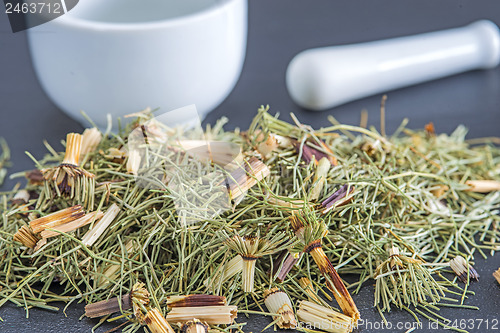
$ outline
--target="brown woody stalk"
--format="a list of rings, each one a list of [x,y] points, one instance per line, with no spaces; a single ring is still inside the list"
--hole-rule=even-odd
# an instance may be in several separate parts
[[[116,312],[128,310],[132,308],[132,302],[130,294],[126,294],[121,297],[121,300],[117,297],[110,298],[109,300],[105,300],[94,303],[89,304],[85,306],[85,315],[90,318],[102,317]]]
[[[351,316],[356,321],[360,319],[360,314],[351,296],[342,280],[322,249],[320,242],[316,244],[311,244],[309,248],[309,252],[312,256],[326,280],[327,286],[333,293],[339,305],[345,314]]]
[[[69,207],[37,219],[31,221],[29,224],[33,232],[37,234],[43,231],[48,228],[54,228],[61,225],[77,220],[85,215],[82,206],[78,205],[74,205],[76,206]]]
[[[167,307],[169,310],[176,307],[191,307],[214,306],[223,306],[227,305],[226,297],[222,296],[202,294],[192,294],[194,295],[171,296],[167,297]]]
[[[89,213],[78,219],[70,222],[65,223],[53,228],[55,230],[43,230],[40,234],[42,238],[49,238],[59,236],[61,232],[67,233],[75,230],[92,222],[92,221],[96,221],[102,218],[104,214],[100,211],[96,211],[98,212]]]

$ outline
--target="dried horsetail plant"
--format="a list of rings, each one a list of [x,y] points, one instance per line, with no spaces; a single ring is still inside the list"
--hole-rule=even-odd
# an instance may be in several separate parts
[[[300,199],[294,199],[272,195],[269,193],[265,193],[267,194],[263,197],[269,205],[282,207],[289,208],[289,209],[282,211],[285,213],[289,212],[292,209],[298,209],[303,208],[306,202],[304,200]]]
[[[13,239],[13,240],[18,242],[31,249],[35,248],[36,244],[40,241],[41,238],[36,235],[28,226],[24,225],[14,234]]]
[[[479,275],[475,269],[460,255],[452,259],[449,263],[450,266],[461,282],[466,283],[471,279],[478,281],[479,279]]]
[[[50,214],[30,221],[29,225],[33,232],[37,234],[49,228],[53,228],[66,223],[74,221],[84,216],[85,214],[81,205],[76,205]]]
[[[104,286],[108,285],[114,281],[119,277],[122,266],[121,264],[108,264],[104,269],[101,276],[97,278],[99,285]],[[128,256],[126,256],[130,259],[134,258],[139,250],[139,246],[136,240],[131,239],[125,244],[124,249]]]
[[[193,295],[169,296],[167,298],[167,308],[169,309],[177,307],[193,307],[216,306],[223,306],[227,305],[226,297],[222,296],[202,294],[191,294]]]
[[[127,172],[136,176],[138,175],[141,162],[142,158],[139,151],[134,149],[135,150],[131,150],[128,154],[127,165],[126,163]]]
[[[41,231],[40,236],[45,239],[61,235],[61,232],[68,233],[77,229],[93,222],[94,221],[98,221],[102,218],[104,214],[100,211],[88,213],[81,217],[73,221],[62,224],[51,228],[52,230],[44,229],[46,230]]]
[[[118,312],[132,309],[132,302],[130,294],[124,294],[121,298],[117,297],[110,298],[110,299],[88,304],[85,307],[85,315],[90,318],[95,318],[104,316]]]
[[[243,259],[242,282],[242,290],[245,292],[254,292],[254,286],[255,264],[258,258],[280,251],[292,246],[293,243],[286,234],[282,232],[278,233],[271,237],[261,238],[259,234],[252,236],[241,236],[237,234],[233,236],[229,236],[225,231],[221,231],[221,237],[226,246],[240,255]]]
[[[167,314],[166,321],[173,323],[184,323],[196,319],[203,321],[209,324],[217,325],[221,324],[228,325],[232,324],[232,323],[237,316],[238,307],[231,305],[224,306],[212,306],[190,307],[175,307]]]
[[[297,327],[297,321],[295,317],[291,301],[288,295],[283,291],[278,288],[270,288],[272,289],[265,290],[263,295],[265,304],[270,313],[280,314],[277,316],[272,317],[276,322],[277,326],[282,329],[291,329]]]
[[[237,255],[226,264],[222,273],[221,279],[221,283],[225,282],[232,277],[243,270],[243,260],[241,256]]]
[[[360,319],[360,314],[354,302],[345,285],[325,253],[322,248],[322,239],[328,232],[327,228],[323,221],[317,221],[313,212],[306,218],[301,214],[292,215],[290,218],[291,226],[300,242],[296,246],[295,250],[311,254],[320,271],[325,278],[327,287],[331,290],[340,307],[345,314],[352,317],[355,322]]]
[[[266,164],[254,157],[252,157],[244,162],[244,165],[231,172],[231,173],[226,180],[226,186],[229,192],[229,195],[232,200],[236,201],[244,195],[248,190],[269,175],[270,171]]]
[[[145,287],[145,284],[141,282],[138,282],[134,284],[130,293],[131,297],[133,311],[134,315],[141,324],[145,325],[144,317],[144,313],[147,313],[149,310],[150,299],[150,295],[148,291]]]
[[[202,162],[208,162],[223,167],[225,170],[230,171],[240,166],[243,161],[243,157],[240,146],[236,144],[228,142],[208,140],[177,140],[174,146],[169,147],[170,150],[177,151],[179,146],[182,152]]]
[[[66,195],[72,198],[76,198],[79,203],[85,203],[87,207],[93,207],[93,190],[95,186],[95,180],[93,174],[80,167],[78,163],[81,152],[82,135],[75,133],[68,133],[66,141],[66,150],[64,158],[60,165],[55,167],[41,170],[45,181],[47,193],[47,197],[51,197],[51,192],[55,192],[59,196]]]
[[[329,170],[330,170],[331,162],[327,158],[323,157],[320,160],[317,165],[313,180],[313,184],[309,194],[309,201],[313,201],[317,200],[320,196],[326,182],[326,178]]]
[[[283,250],[278,257],[274,262],[273,266],[273,270],[271,273],[280,283],[284,281],[289,272],[291,271],[295,264],[297,264],[301,257],[302,257],[302,253],[292,253],[287,250]]]
[[[433,302],[438,302],[440,298],[445,296],[443,286],[437,282],[426,267],[422,266],[423,262],[421,260],[401,255],[397,247],[392,247],[389,251],[389,258],[378,266],[375,272],[375,278],[376,282],[375,289],[375,301],[374,305],[379,309],[382,304],[382,311],[389,311],[392,303],[401,309],[410,304],[415,306],[424,303],[429,299]]]
[[[500,153],[496,147],[473,149],[468,148],[459,131],[452,136],[440,135],[426,143],[426,133],[409,131],[387,139],[394,149],[388,152],[384,145],[373,155],[361,160],[354,155],[365,154],[360,148],[367,138],[377,139],[379,135],[376,131],[361,129],[362,134],[350,140],[344,136],[330,136],[325,132],[342,130],[360,132],[355,126],[338,125],[318,131],[291,125],[280,128],[272,123],[270,128],[262,128],[263,133],[277,133],[298,138],[308,135],[325,141],[340,159],[343,168],[330,168],[327,181],[336,184],[346,184],[362,195],[347,195],[353,203],[324,218],[342,221],[334,231],[336,249],[322,248],[335,265],[340,265],[345,270],[363,274],[363,282],[372,275],[379,263],[388,257],[383,251],[371,251],[362,238],[373,229],[372,237],[377,248],[381,249],[393,240],[380,229],[389,228],[398,238],[398,244],[419,253],[425,260],[445,263],[452,253],[471,253],[465,249],[455,248],[465,241],[471,250],[477,249],[476,235],[487,239],[482,248],[496,250],[500,232],[486,223],[483,212],[492,212],[498,204],[499,193],[480,195],[465,190],[464,179],[498,179],[498,166],[494,166]],[[95,190],[96,199],[103,203],[101,210],[105,212],[110,202],[117,202],[122,209],[121,219],[101,237],[103,246],[90,249],[96,256],[111,262],[96,259],[79,250],[75,253],[77,261],[64,254],[78,247],[74,239],[62,236],[60,242],[53,241],[34,256],[34,266],[25,260],[17,266],[15,252],[18,245],[6,243],[0,236],[0,258],[5,258],[0,269],[0,281],[9,281],[0,292],[0,305],[11,299],[17,303],[37,306],[37,300],[21,297],[31,295],[29,284],[41,277],[61,276],[61,265],[69,274],[68,290],[75,292],[75,286],[79,286],[83,297],[98,300],[106,299],[131,277],[147,280],[148,287],[166,291],[155,293],[155,306],[162,312],[166,296],[172,294],[186,294],[202,292],[201,285],[210,275],[216,267],[225,267],[226,258],[216,237],[209,241],[204,251],[195,253],[197,243],[204,243],[206,234],[212,236],[227,222],[239,227],[240,221],[250,233],[261,228],[262,216],[269,216],[269,225],[278,230],[286,229],[281,217],[304,208],[308,203],[296,203],[303,194],[297,192],[301,179],[310,176],[315,167],[295,168],[302,163],[290,147],[278,147],[265,162],[274,177],[255,192],[264,190],[271,195],[257,203],[253,200],[244,201],[230,214],[222,216],[220,220],[197,225],[186,233],[185,247],[178,251],[170,247],[172,235],[179,235],[176,225],[166,218],[170,215],[171,206],[161,192],[142,191],[131,184],[132,177],[126,174],[126,160],[122,158],[103,158],[104,152],[112,148],[120,150],[127,141],[127,129],[116,136],[105,139],[100,146],[102,153],[87,155],[85,163],[107,189]],[[452,217],[430,215],[420,209],[419,197],[429,195],[437,186],[449,186],[444,194]],[[92,278],[96,265],[106,271],[108,263],[119,270],[109,278],[114,285],[101,285],[99,280],[92,281],[100,288],[89,288],[85,281],[73,277],[75,269]],[[232,283],[225,283],[214,294],[226,295],[236,306],[249,299]],[[9,215],[11,208],[7,213],[9,223],[4,223],[1,230],[13,234],[23,225],[26,216],[17,214]],[[54,197],[51,204],[40,207],[41,214],[67,207],[68,197]],[[298,271],[315,276],[320,272],[304,260],[297,265]],[[445,180],[438,174],[427,176],[428,168],[435,168],[437,164],[428,161],[438,161],[448,176]],[[129,240],[136,242],[142,249],[127,259]],[[465,226],[451,233],[458,242],[447,248],[448,232],[458,225]],[[287,279],[283,286],[294,300],[297,296],[297,289],[288,288],[291,279]],[[31,194],[44,189],[30,181],[27,188]],[[414,145],[414,137],[420,137],[419,155],[408,146]],[[41,161],[42,169],[54,160],[54,152]],[[226,133],[222,136],[215,135],[210,138],[224,140],[240,133]],[[436,231],[436,225],[443,231],[441,240],[429,236]],[[41,291],[39,299],[49,299],[60,296]],[[254,144],[250,144],[249,150],[243,153],[252,156],[256,154]],[[133,320],[125,331],[129,333],[138,328]],[[29,274],[36,264],[41,270],[35,275]],[[250,301],[247,306],[254,309],[260,305]],[[256,292],[263,291],[263,285],[255,284]],[[35,262],[41,259],[48,263],[41,267]],[[163,243],[169,251],[157,251]],[[457,282],[453,281],[444,286],[455,286]],[[339,200],[334,206],[338,207],[344,200]],[[194,270],[197,276],[188,278]],[[481,206],[478,213],[471,210]],[[187,283],[176,282],[187,278]],[[166,220],[159,222],[158,215]],[[148,235],[146,247],[144,234]],[[9,264],[17,270],[9,270]],[[242,142],[239,137],[233,142]],[[238,330],[242,324],[235,324]],[[122,243],[118,244],[118,234]],[[188,138],[201,138],[193,135]],[[431,264],[423,263],[424,268]]]
[[[468,191],[480,193],[486,193],[496,191],[500,191],[500,181],[492,180],[469,180],[464,183],[470,187],[465,191]]]
[[[223,262],[222,266],[216,271],[213,277],[208,278],[204,281],[204,285],[208,288],[208,290],[212,291],[217,294],[219,293],[221,285],[243,270],[243,258],[239,255],[237,255],[228,262]]]
[[[50,231],[45,229],[60,227],[68,224],[73,226],[73,223],[86,216],[81,205],[75,205],[36,219],[29,222],[29,226],[24,225],[13,235],[13,240],[21,243],[32,250],[42,238],[46,238],[47,234],[52,235]],[[91,216],[92,214],[87,215]]]
[[[14,196],[11,201],[13,205],[22,205],[28,203],[30,199],[30,195],[28,191],[24,189],[23,190],[19,190]]]
[[[350,201],[353,193],[355,189],[354,187],[347,184],[345,184],[336,191],[321,203],[321,206],[324,208],[322,212],[324,214],[328,213],[331,210],[336,207],[344,205]]]
[[[308,164],[312,162],[317,165],[322,158],[326,158],[331,164],[333,166],[337,165],[337,160],[334,156],[333,151],[322,140],[314,141],[306,141],[302,143],[296,140],[292,140],[292,144],[296,151],[296,152],[300,154],[303,161]],[[321,151],[320,149],[325,150]]]
[[[500,268],[496,270],[493,274],[493,276],[500,285]]]
[[[89,229],[82,239],[82,243],[86,246],[92,246],[106,230],[111,223],[113,221],[120,211],[120,208],[116,204],[112,204],[107,210],[102,217],[99,222],[94,225],[91,229]]]
[[[351,317],[328,308],[309,301],[300,301],[297,316],[299,320],[305,323],[307,328],[310,326],[325,331],[333,333],[348,333],[352,331],[355,325],[355,321]]]
[[[95,318],[104,316],[119,312],[127,311],[133,309],[134,314],[141,324],[146,324],[145,318],[151,310],[149,307],[149,292],[144,287],[144,283],[138,282],[132,288],[131,292],[120,297],[115,297],[97,302],[88,304],[85,307],[85,315],[90,318]],[[150,314],[151,322],[162,322],[156,318],[157,313],[153,309],[153,314]]]
[[[144,287],[144,283],[138,281],[132,288],[130,295],[134,314],[140,324],[148,326],[149,330],[153,333],[176,333],[158,308],[154,307],[155,308],[150,307],[149,292]]]
[[[256,140],[259,142],[255,149],[260,153],[263,158],[266,159],[270,158],[272,152],[276,151],[279,146],[279,144],[278,140],[273,133],[269,133],[266,139],[264,139],[264,134],[260,131],[258,137]]]
[[[151,331],[151,333],[175,333],[175,332],[169,323],[166,319],[162,314],[158,308],[154,308],[147,311],[146,315],[144,317],[144,321],[148,327]]]
[[[208,333],[209,328],[208,324],[197,319],[193,319],[184,323],[181,327],[181,331],[184,333]]]
[[[304,277],[303,276],[300,280],[299,278],[299,284],[308,296],[309,300],[321,305],[326,306],[324,307],[330,308],[330,306],[323,299],[318,296],[313,287],[312,283],[308,278]]]
[[[34,185],[40,185],[44,183],[45,181],[44,177],[41,171],[37,169],[33,169],[35,170],[32,170],[25,172],[25,176],[29,183],[29,184]]]

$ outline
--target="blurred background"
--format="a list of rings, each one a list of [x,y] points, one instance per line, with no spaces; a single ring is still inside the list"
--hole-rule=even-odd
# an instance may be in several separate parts
[[[342,123],[359,124],[361,109],[369,111],[369,124],[378,126],[381,94],[359,100],[321,112],[307,111],[294,104],[287,92],[285,84],[285,71],[290,60],[299,52],[308,48],[364,42],[433,31],[462,26],[480,19],[488,19],[500,26],[500,0],[353,0],[349,1],[327,0],[250,0],[248,40],[245,63],[238,83],[226,100],[206,117],[205,123],[212,123],[223,115],[229,118],[228,130],[237,127],[246,129],[259,106],[269,104],[272,112],[280,112],[284,120],[290,120],[289,112],[293,112],[301,121],[315,127],[328,126],[327,116],[332,115]],[[8,173],[33,168],[33,164],[24,152],[29,151],[38,157],[46,153],[42,141],[46,138],[55,148],[62,148],[59,143],[69,131],[82,131],[83,126],[67,116],[54,105],[43,92],[35,76],[29,55],[25,32],[12,33],[5,12],[0,14],[0,135],[7,140],[11,149],[13,165]],[[469,137],[500,136],[500,67],[492,70],[474,71],[389,92],[386,107],[387,133],[392,133],[405,117],[410,118],[409,128],[421,128],[428,122],[433,122],[437,132],[451,133],[460,123],[469,127]],[[70,307],[68,318],[33,310],[31,320],[22,319],[25,315],[24,310],[10,307],[0,310],[0,315],[6,322],[0,324],[0,332],[47,332],[58,329],[62,332],[86,332],[97,322],[85,319],[80,322],[76,320],[82,313],[82,307]],[[481,313],[448,312],[450,316],[498,319],[500,306],[500,291],[490,273],[500,266],[499,255],[486,261],[479,259],[477,268],[482,280],[471,287],[477,293],[471,303],[481,305]],[[371,307],[373,294],[368,286],[354,299],[363,302],[358,306],[365,316],[380,321],[379,317]],[[263,329],[270,319],[251,319],[253,327]],[[8,180],[0,189],[7,190],[15,184]],[[19,321],[15,329],[10,326],[13,320]],[[403,320],[411,320],[404,315]]]

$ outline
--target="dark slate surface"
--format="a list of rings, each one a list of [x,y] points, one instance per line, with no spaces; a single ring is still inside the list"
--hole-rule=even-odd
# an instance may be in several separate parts
[[[378,124],[380,95],[363,99],[320,113],[308,112],[294,105],[287,93],[284,83],[284,75],[287,64],[297,52],[312,47],[361,42],[424,32],[464,25],[478,19],[488,18],[500,25],[500,3],[496,0],[387,0],[383,1],[291,0],[251,0],[249,6],[249,30],[247,56],[241,78],[231,95],[205,120],[211,122],[224,115],[230,118],[229,128],[239,127],[246,128],[259,104],[269,104],[273,110],[281,112],[285,119],[290,119],[288,113],[293,112],[304,122],[317,127],[325,124],[327,115],[334,115],[339,121],[351,124],[358,123],[360,109],[367,109],[370,113],[370,124]],[[31,65],[27,48],[25,32],[12,34],[5,14],[0,13],[0,135],[6,138],[11,146],[14,165],[9,172],[19,171],[34,167],[23,151],[27,150],[40,157],[45,151],[41,139],[47,139],[55,147],[68,131],[80,131],[83,127],[59,111],[45,95],[38,84]],[[465,124],[470,130],[470,137],[500,136],[500,68],[487,71],[475,71],[395,91],[388,93],[387,112],[387,129],[390,134],[406,116],[411,119],[409,127],[418,128],[432,120],[438,132],[451,132],[458,124]],[[475,332],[499,331],[500,289],[490,274],[500,266],[500,255],[486,260],[478,257],[476,268],[481,275],[481,280],[470,287],[476,293],[468,303],[481,306],[481,311],[442,309],[440,314],[461,321]],[[83,312],[83,304],[70,306],[64,314],[32,309],[28,320],[23,310],[9,305],[0,310],[0,332],[88,332],[98,321],[79,318]],[[412,320],[408,314],[394,311],[387,316],[393,324],[391,329],[380,330],[381,319],[372,307],[373,293],[371,286],[366,286],[354,298],[366,322],[359,330],[363,332],[404,332],[407,328],[403,324]],[[248,321],[245,331],[259,332],[270,322],[269,318],[240,316],[239,321]],[[421,332],[435,332],[444,331],[435,329],[425,322]],[[15,184],[9,180],[1,189],[6,190]],[[106,329],[114,327],[107,324]]]

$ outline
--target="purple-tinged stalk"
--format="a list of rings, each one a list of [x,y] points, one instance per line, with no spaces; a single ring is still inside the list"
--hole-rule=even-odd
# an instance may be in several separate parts
[[[323,209],[322,213],[325,214],[335,207],[341,206],[347,204],[351,199],[350,195],[354,192],[355,187],[345,184],[336,191],[321,203]]]
[[[291,271],[294,266],[301,258],[303,253],[291,253],[287,250],[283,250],[277,258],[273,262],[273,270],[271,273],[276,279],[277,281],[281,283],[285,280],[287,275]]]
[[[295,149],[297,153],[301,153],[301,157],[304,162],[308,164],[312,162],[317,165],[322,158],[326,158],[330,162],[332,166],[336,166],[338,164],[337,160],[334,156],[333,152],[324,141],[321,140],[312,142],[307,141],[302,144],[298,140],[293,140],[292,144]],[[320,148],[325,151],[317,149]]]

